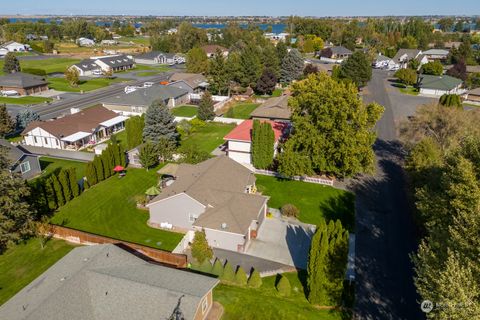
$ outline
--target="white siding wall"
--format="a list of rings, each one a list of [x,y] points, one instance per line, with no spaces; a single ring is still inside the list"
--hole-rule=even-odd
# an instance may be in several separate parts
[[[29,132],[25,135],[24,140],[25,140],[25,144],[33,146],[44,147],[59,149],[63,149],[63,142],[58,139],[46,131],[42,129],[37,127]]]
[[[252,154],[248,153],[237,152],[229,150],[228,153],[228,157],[234,160],[239,163],[242,163],[251,164],[251,155]]]
[[[229,150],[247,152],[251,152],[251,143],[249,142],[231,141],[232,140],[228,141],[228,148]]]
[[[238,245],[244,245],[245,243],[244,235],[216,230],[205,228],[206,237],[208,242],[211,247],[234,251],[238,251]]]

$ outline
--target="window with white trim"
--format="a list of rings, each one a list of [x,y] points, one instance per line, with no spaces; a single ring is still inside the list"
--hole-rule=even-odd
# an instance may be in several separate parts
[[[20,167],[21,173],[25,173],[31,170],[30,163],[27,161],[22,163],[21,162]]]
[[[208,297],[205,297],[202,301],[202,314],[206,314],[204,313],[207,311],[208,307]]]
[[[191,213],[189,215],[189,221],[192,223],[194,223],[198,217],[198,216]]]

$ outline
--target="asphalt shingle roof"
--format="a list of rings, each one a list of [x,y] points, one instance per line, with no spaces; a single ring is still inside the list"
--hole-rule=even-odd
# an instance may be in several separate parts
[[[7,151],[7,157],[10,163],[13,164],[17,162],[25,153],[19,148],[11,144],[11,143],[4,139],[0,139],[0,146],[4,147]]]
[[[429,75],[421,75],[419,78],[419,87],[422,88],[429,89],[444,90],[449,91],[457,87],[462,84],[462,80],[446,75],[439,76]]]
[[[168,319],[178,302],[179,298],[183,296],[180,306],[186,319],[193,319],[203,297],[218,283],[217,279],[149,263],[112,244],[79,247],[73,250],[0,307],[0,319],[19,320],[95,320]]]
[[[263,104],[258,107],[251,113],[251,117],[258,117],[274,119],[283,119],[288,120],[291,116],[291,111],[288,105],[288,101],[289,97],[287,94],[282,96],[268,99]]]
[[[178,98],[184,95],[188,94],[188,91],[183,89],[172,86],[156,85],[146,88],[140,88],[133,92],[128,93],[123,93],[113,97],[105,99],[101,102],[104,104],[116,105],[129,106],[143,106],[147,107],[151,105],[154,101],[160,100],[165,101],[171,98]]]
[[[15,72],[17,73],[8,74],[0,77],[0,86],[8,87],[21,88],[28,88],[46,85],[47,83],[43,77],[38,76],[24,73],[20,72]]]

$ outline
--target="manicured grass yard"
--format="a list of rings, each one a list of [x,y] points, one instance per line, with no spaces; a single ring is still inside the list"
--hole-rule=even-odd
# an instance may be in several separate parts
[[[280,209],[284,204],[290,203],[295,205],[300,210],[299,220],[306,223],[317,224],[324,218],[328,220],[335,219],[340,219],[343,225],[353,232],[354,225],[354,195],[349,192],[322,185],[297,181],[278,179],[274,177],[260,175],[256,175],[256,184],[259,191],[266,195],[270,196],[269,207]]]
[[[11,97],[0,97],[0,103],[10,104],[27,105],[32,104],[37,104],[44,103],[48,101],[52,101],[52,99],[50,98],[39,97],[33,96],[26,96],[22,97],[15,98]]]
[[[50,58],[52,59],[34,60],[21,60],[20,62],[21,68],[25,68],[44,69],[47,74],[52,73],[64,73],[67,68],[73,64],[80,62],[80,59],[62,58]]]
[[[267,277],[262,279],[263,285],[257,289],[239,287],[220,284],[215,288],[213,293],[214,299],[222,304],[224,308],[223,320],[236,320],[243,319],[247,320],[262,319],[291,319],[308,320],[312,319],[331,320],[342,319],[342,312],[333,310],[320,310],[310,305],[305,297],[303,286],[297,273],[285,273],[284,275],[289,279],[292,289],[290,297],[281,297],[275,288],[276,276]]]
[[[85,162],[73,161],[46,157],[42,157],[38,160],[40,160],[40,164],[42,171],[42,177],[46,177],[52,173],[63,168],[67,169],[75,166],[76,170],[77,179],[80,179],[85,176],[85,172],[86,164]]]
[[[59,209],[52,219],[53,223],[80,230],[161,249],[170,251],[174,249],[184,235],[156,229],[147,226],[147,221],[149,216],[148,211],[137,209],[134,197],[138,195],[143,195],[146,190],[157,183],[158,179],[155,168],[148,171],[144,169],[128,169],[126,176],[121,179],[116,175],[94,186]]]
[[[225,124],[221,123],[209,122],[203,127],[198,128],[196,132],[193,133],[182,141],[181,142],[181,147],[185,148],[194,145],[200,150],[206,152],[210,153],[214,150],[224,142],[223,137],[232,130],[236,126],[233,124]]]
[[[417,96],[419,93],[418,89],[414,88],[415,87],[407,86],[409,87],[404,87],[399,89],[400,91],[401,92],[405,94]]]
[[[0,306],[24,287],[45,271],[75,247],[73,245],[61,240],[51,239],[42,250],[38,239],[34,238],[24,243],[15,246],[7,250],[4,254],[0,255]]]
[[[278,97],[282,95],[283,91],[283,89],[275,89],[272,93],[272,95],[268,96],[270,95],[263,96],[265,95],[254,95],[254,97],[261,98]]]
[[[112,79],[102,78],[94,78],[87,80],[82,80],[77,87],[71,87],[65,78],[48,78],[49,88],[56,90],[61,91],[71,92],[90,91],[102,88],[107,86],[113,83],[128,81],[127,79],[119,78]]]
[[[146,65],[136,64],[135,68],[130,71],[145,71],[156,72],[155,74],[159,72],[165,72],[170,70],[170,67],[167,65]]]
[[[126,129],[115,134],[115,136],[117,143],[121,146],[122,150],[128,151],[127,144],[127,136]]]
[[[152,71],[146,71],[142,72],[139,72],[135,75],[142,77],[146,77],[158,75],[158,72]]]
[[[250,114],[259,106],[259,104],[251,103],[239,103],[232,107],[233,109],[233,114],[232,118],[243,119],[248,119],[250,118]],[[227,113],[226,116],[230,118],[230,113]]]
[[[183,117],[193,117],[197,115],[198,111],[198,107],[194,106],[183,105],[183,106],[176,107],[171,110],[171,111],[174,116]]]

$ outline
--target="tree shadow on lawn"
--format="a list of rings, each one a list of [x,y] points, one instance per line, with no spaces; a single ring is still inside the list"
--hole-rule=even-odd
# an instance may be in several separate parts
[[[331,220],[340,220],[343,227],[347,229],[350,233],[354,231],[355,223],[355,194],[347,192],[338,195],[338,196],[329,198],[328,200],[322,203],[319,207],[325,218],[327,223]]]

